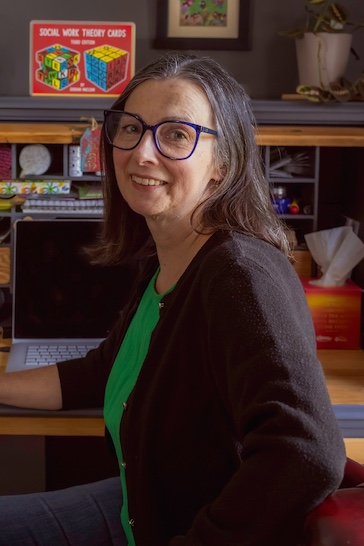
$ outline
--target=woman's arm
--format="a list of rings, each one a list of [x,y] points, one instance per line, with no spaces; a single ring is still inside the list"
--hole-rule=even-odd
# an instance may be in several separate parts
[[[289,546],[297,542],[301,534],[306,514],[339,486],[343,475],[345,460],[344,444],[329,399],[322,370],[316,356],[316,342],[312,322],[303,290],[290,265],[273,256],[268,247],[260,260],[254,249],[255,244],[252,239],[241,268],[232,262],[214,278],[210,270],[211,288],[208,294],[209,311],[206,320],[209,330],[210,360],[219,397],[229,417],[240,448],[241,463],[235,473],[222,489],[220,495],[198,513],[189,532],[183,537],[176,537],[169,546],[221,546],[228,543],[250,546],[276,545]]]
[[[24,371],[0,374],[0,403],[17,407],[48,410],[71,409],[89,407],[102,407],[103,401],[104,389],[110,369],[121,342],[127,323],[121,316],[106,340],[96,349],[91,351],[83,358],[76,359],[60,362],[56,365],[52,365]]]
[[[57,410],[62,408],[62,395],[58,371],[56,365],[50,365],[30,370],[0,374],[0,403],[17,407],[38,409],[51,410]]]

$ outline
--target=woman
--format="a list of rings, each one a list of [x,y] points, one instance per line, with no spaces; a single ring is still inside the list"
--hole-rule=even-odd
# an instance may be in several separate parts
[[[105,116],[102,135],[105,211],[104,229],[97,247],[92,252],[93,260],[104,264],[128,262],[136,266],[136,282],[123,315],[106,341],[86,358],[7,378],[0,385],[0,402],[52,409],[103,406],[106,426],[118,457],[123,498],[121,521],[125,536],[107,540],[94,533],[94,544],[126,544],[140,546],[293,546],[299,539],[306,513],[340,485],[345,462],[345,452],[317,357],[313,325],[301,285],[288,258],[288,246],[282,225],[272,209],[268,185],[264,179],[254,135],[254,122],[248,99],[240,85],[213,59],[171,53],[151,63],[136,75]],[[118,495],[115,479],[105,486]],[[113,501],[111,510],[114,516],[121,502]],[[69,503],[57,493],[58,503]]]

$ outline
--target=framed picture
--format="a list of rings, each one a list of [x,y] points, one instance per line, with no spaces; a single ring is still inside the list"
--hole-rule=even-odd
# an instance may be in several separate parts
[[[250,36],[251,0],[157,0],[157,32],[154,47],[158,49],[219,50],[250,50]]]

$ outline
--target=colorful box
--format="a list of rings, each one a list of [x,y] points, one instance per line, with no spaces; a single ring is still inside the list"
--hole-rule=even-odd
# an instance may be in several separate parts
[[[71,180],[26,180],[22,181],[6,180],[0,180],[0,196],[8,196],[18,194],[22,195],[35,194],[69,194],[71,187]]]
[[[61,95],[70,96],[120,96],[133,76],[135,68],[135,53],[136,27],[134,22],[64,21],[35,20],[30,22],[30,95],[51,96]]]
[[[329,287],[321,287],[310,283],[310,279],[301,279],[313,320],[316,334],[317,346],[318,349],[360,349],[361,311],[361,295],[362,289],[349,279],[345,286]]]

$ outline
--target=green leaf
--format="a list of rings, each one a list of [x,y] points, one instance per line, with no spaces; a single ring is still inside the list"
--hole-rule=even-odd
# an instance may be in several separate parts
[[[333,4],[329,4],[328,8],[329,16],[332,20],[343,26],[346,24],[348,17],[348,11],[342,4],[336,3],[331,3]]]

